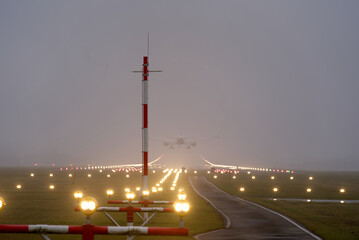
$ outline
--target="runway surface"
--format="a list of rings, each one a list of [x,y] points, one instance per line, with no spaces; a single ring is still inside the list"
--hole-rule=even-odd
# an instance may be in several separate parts
[[[266,239],[271,240],[282,239],[295,240],[306,240],[321,239],[290,219],[278,213],[224,192],[215,186],[202,176],[194,176],[189,178],[190,183],[195,191],[221,213],[226,228],[202,234],[196,236],[197,239],[206,240],[232,239],[245,240],[262,240]]]

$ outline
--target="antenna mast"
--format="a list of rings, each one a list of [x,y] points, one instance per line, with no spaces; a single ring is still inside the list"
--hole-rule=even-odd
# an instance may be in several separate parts
[[[142,105],[143,113],[142,136],[142,162],[143,166],[142,170],[142,192],[145,191],[149,191],[148,186],[148,80],[149,72],[162,72],[162,70],[150,70],[148,69],[149,65],[149,34],[148,32],[147,51],[147,56],[143,56],[143,66],[142,71],[134,71],[132,72],[138,73],[142,73]],[[144,198],[147,199],[147,197]]]

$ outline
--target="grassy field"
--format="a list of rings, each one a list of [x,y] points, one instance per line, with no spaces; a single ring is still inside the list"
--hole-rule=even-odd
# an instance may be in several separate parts
[[[7,204],[0,212],[0,224],[33,224],[82,225],[85,221],[85,217],[82,213],[73,211],[76,204],[73,194],[75,190],[81,190],[88,196],[95,197],[100,206],[109,206],[107,202],[106,189],[111,188],[116,192],[112,199],[121,200],[125,199],[124,188],[129,187],[134,190],[141,185],[141,172],[131,173],[120,172],[112,173],[109,169],[101,173],[97,170],[67,171],[61,171],[54,169],[2,169],[0,171],[0,194],[5,200]],[[189,227],[189,237],[166,237],[166,239],[190,239],[193,235],[222,227],[221,218],[216,211],[211,208],[209,204],[196,195],[189,185],[186,174],[182,174],[179,178],[176,191],[169,191],[174,175],[171,175],[163,185],[165,191],[150,195],[150,200],[176,200],[178,187],[185,188],[191,207],[190,213],[185,218],[185,227]],[[174,213],[158,213],[148,226],[160,226],[179,227],[179,217]],[[0,239],[43,239],[37,234],[0,234]],[[92,224],[104,226],[108,225],[113,226],[112,222],[102,213],[95,213],[91,218]],[[160,170],[155,173],[150,172],[150,186],[154,186],[164,175]],[[126,213],[111,213],[121,226],[126,226]],[[53,239],[81,239],[81,235],[48,235]],[[94,239],[125,239],[125,236],[98,236]],[[163,237],[142,236],[135,239],[163,239]],[[139,218],[135,216],[135,225],[140,225]],[[51,184],[55,186],[54,190],[48,189]],[[21,185],[21,189],[17,189],[16,185]],[[125,174],[131,175],[128,179]],[[51,172],[54,177],[49,177]],[[72,177],[68,177],[71,172]],[[106,174],[110,174],[109,179]],[[33,173],[34,177],[29,176]]]
[[[233,179],[234,174],[224,173],[225,174],[217,173],[205,174],[209,180],[225,191],[282,213],[302,224],[316,234],[327,240],[355,240],[359,239],[359,204],[321,203],[309,202],[273,201],[273,198],[291,198],[314,199],[333,199],[342,200],[359,199],[359,174],[355,172],[320,172],[308,173],[304,172],[292,174],[284,173],[253,173],[249,174],[245,173],[237,174],[235,179]],[[239,187],[244,187],[246,191],[240,192]],[[345,189],[345,193],[339,193],[341,188]],[[306,188],[311,188],[312,191],[308,193]],[[274,187],[278,188],[278,192],[273,191]],[[313,176],[313,181],[308,178]],[[218,178],[213,178],[215,174]],[[251,178],[255,175],[255,179]],[[274,175],[274,179],[270,178]],[[292,181],[289,177],[293,177]]]

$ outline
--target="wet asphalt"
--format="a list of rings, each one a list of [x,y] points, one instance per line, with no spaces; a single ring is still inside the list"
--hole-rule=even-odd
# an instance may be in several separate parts
[[[272,212],[261,207],[224,192],[217,188],[204,177],[202,176],[193,176],[189,178],[189,180],[192,186],[197,193],[206,199],[221,213],[225,228],[223,229],[201,234],[196,236],[197,239],[206,240],[218,240],[222,239],[255,240],[262,240],[266,239],[271,240],[281,240],[285,239],[292,240],[306,240],[321,239],[295,223],[292,223],[284,218]]]

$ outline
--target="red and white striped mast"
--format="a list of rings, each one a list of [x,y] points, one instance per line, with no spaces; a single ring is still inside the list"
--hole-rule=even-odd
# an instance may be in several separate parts
[[[160,70],[150,70],[148,69],[149,65],[149,33],[148,36],[148,51],[147,56],[143,56],[143,66],[142,71],[132,71],[135,72],[142,72],[142,103],[143,113],[142,136],[142,162],[143,166],[142,171],[143,169],[142,180],[142,192],[145,191],[149,191],[148,186],[148,80],[149,72],[163,72]]]

